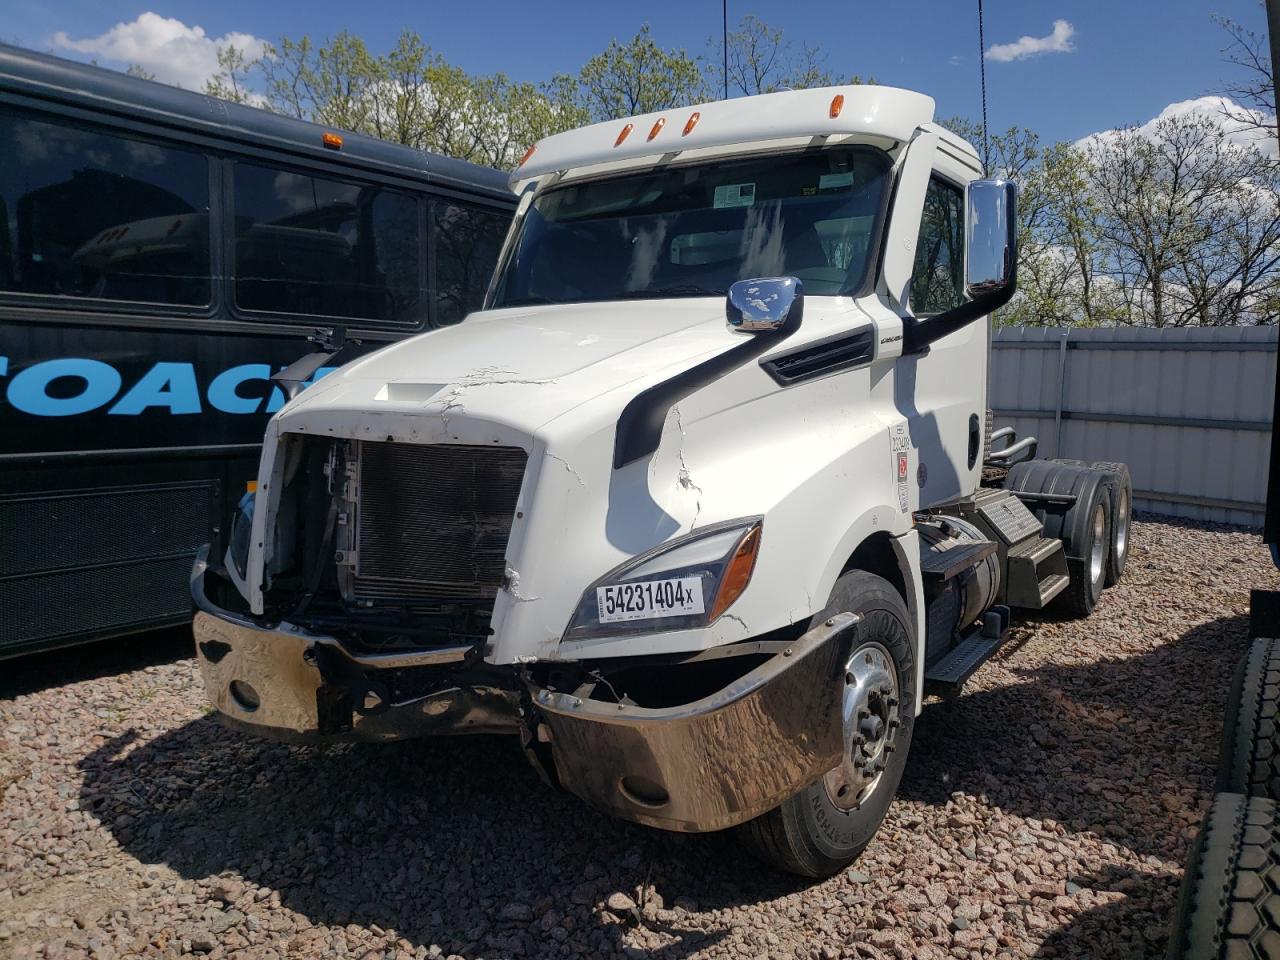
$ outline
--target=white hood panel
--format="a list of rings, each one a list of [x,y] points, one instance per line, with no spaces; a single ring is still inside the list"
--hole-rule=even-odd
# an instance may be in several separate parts
[[[307,389],[278,414],[281,432],[329,432],[338,435],[378,435],[378,424],[416,423],[412,437],[406,428],[381,430],[397,438],[431,442],[452,438],[466,442],[489,442],[490,437],[472,438],[448,433],[448,421],[498,423],[529,435],[561,414],[637,379],[674,366],[688,365],[740,342],[740,336],[726,330],[721,299],[698,299],[678,301],[553,305],[478,313],[461,323],[396,343],[341,368]],[[330,414],[357,413],[364,423],[356,426],[347,418]],[[423,413],[440,422],[440,430],[423,424]],[[423,436],[424,428],[439,436]]]

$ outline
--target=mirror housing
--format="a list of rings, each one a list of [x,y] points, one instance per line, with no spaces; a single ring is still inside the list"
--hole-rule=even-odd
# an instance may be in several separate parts
[[[1017,239],[1016,234],[1016,184],[999,179],[973,181],[969,184],[967,194],[965,264],[965,286],[969,298],[976,298],[1016,282]]]
[[[793,330],[799,325],[803,310],[803,286],[796,277],[775,277],[737,281],[731,285],[726,298],[727,323],[730,329],[739,332],[762,333]]]
[[[907,323],[904,329],[904,353],[918,352],[934,342],[1007,304],[1017,290],[1017,187],[1013,182],[1000,179],[971,181],[966,192],[965,287],[969,300],[932,318]]]

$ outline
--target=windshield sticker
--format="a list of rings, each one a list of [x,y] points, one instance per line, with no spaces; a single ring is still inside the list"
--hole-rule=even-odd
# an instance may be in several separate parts
[[[755,189],[755,183],[721,185],[715,188],[713,205],[715,209],[734,207],[750,206],[754,203]]]
[[[819,180],[819,190],[826,190],[852,186],[854,178],[852,170],[847,172],[827,174],[821,176]]]

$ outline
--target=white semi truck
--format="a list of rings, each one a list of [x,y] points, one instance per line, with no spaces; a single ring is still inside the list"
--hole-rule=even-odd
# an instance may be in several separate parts
[[[221,564],[203,551],[193,572],[198,657],[209,697],[228,725],[281,738],[378,740],[435,733],[510,731],[546,780],[619,817],[678,832],[739,828],[748,847],[775,866],[808,876],[828,875],[851,863],[875,832],[896,790],[925,695],[952,693],[1000,644],[1011,606],[1086,614],[1124,565],[1131,489],[1123,466],[1030,461],[1035,440],[988,435],[989,314],[1015,292],[1014,186],[985,179],[974,148],[934,122],[931,98],[884,86],[842,86],[710,103],[585,127],[538,141],[510,179],[521,201],[483,309],[462,323],[395,344],[342,367],[295,397],[269,423],[255,493],[245,495]]]

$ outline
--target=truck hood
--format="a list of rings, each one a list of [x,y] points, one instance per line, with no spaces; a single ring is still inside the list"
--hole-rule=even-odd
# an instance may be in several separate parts
[[[619,407],[636,391],[618,390],[635,381],[649,381],[665,370],[675,371],[733,346],[738,339],[725,326],[722,299],[695,299],[552,305],[474,313],[462,324],[433,331],[393,344],[330,373],[285,406],[277,416],[281,431],[324,432],[354,436],[352,413],[386,424],[433,414],[448,434],[449,423],[476,420],[505,425],[527,435],[561,414],[612,391],[620,391]],[[445,439],[413,431],[421,443]],[[334,414],[340,422],[320,424],[325,412]],[[362,429],[378,437],[381,429],[366,422]],[[404,429],[389,430],[399,440]]]

